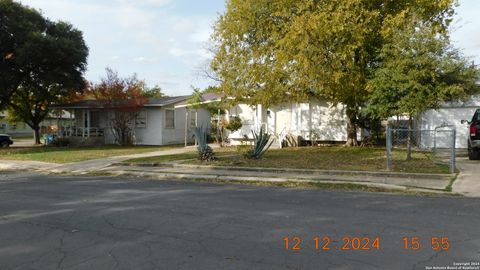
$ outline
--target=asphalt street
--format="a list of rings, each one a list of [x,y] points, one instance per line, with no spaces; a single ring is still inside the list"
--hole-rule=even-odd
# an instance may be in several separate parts
[[[444,267],[460,263],[480,263],[480,200],[465,198],[434,198],[373,193],[259,187],[240,185],[220,185],[191,182],[159,181],[106,177],[79,177],[0,173],[0,269],[244,269],[428,269],[435,266]],[[289,240],[287,251],[285,237]]]

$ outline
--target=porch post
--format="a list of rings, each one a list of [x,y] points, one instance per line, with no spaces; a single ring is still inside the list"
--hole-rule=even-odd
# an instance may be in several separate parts
[[[259,131],[262,127],[262,106],[261,104],[257,104],[256,109],[256,122],[257,122],[256,124]]]
[[[198,128],[198,109],[196,109],[195,112],[195,127]],[[196,147],[198,145],[198,141],[196,137],[195,139],[195,143]]]
[[[314,144],[312,137],[312,105],[310,100],[309,103],[309,137],[311,144],[312,147]]]
[[[198,109],[196,109],[195,112],[195,124],[197,128],[198,126]]]
[[[85,138],[85,119],[86,121],[85,116],[85,110],[82,110],[82,138]]]
[[[189,112],[188,114],[188,109],[189,108],[185,107],[185,130],[184,139],[185,147],[189,146],[188,145],[188,118]]]
[[[90,110],[88,110],[87,113],[87,136],[89,139],[90,135],[91,121],[91,119]]]
[[[69,134],[70,132],[69,136],[72,137],[73,127],[72,128],[73,123],[73,119],[72,119],[74,111],[74,110],[70,111],[69,110],[70,116],[70,130]]]
[[[60,120],[61,114],[60,112],[57,116],[57,136],[60,136],[61,135],[61,131]]]
[[[262,104],[258,104],[257,109],[257,115],[258,121],[257,119],[258,123],[259,129],[262,129],[263,125],[263,106]],[[267,131],[267,129],[264,130]]]
[[[278,121],[277,116],[277,108],[274,113],[274,134],[277,135],[277,119]]]

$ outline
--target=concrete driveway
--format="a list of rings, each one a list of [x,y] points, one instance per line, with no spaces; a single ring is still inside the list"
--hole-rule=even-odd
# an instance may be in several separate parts
[[[457,178],[453,186],[453,191],[464,195],[468,197],[475,197],[480,198],[480,160],[470,160],[466,157],[457,157],[457,168],[461,171]]]
[[[424,269],[428,266],[447,267],[459,262],[480,262],[480,200],[464,198],[432,198],[371,193],[272,188],[184,182],[152,181],[120,178],[53,176],[23,174],[0,174],[0,269],[240,269]],[[355,237],[380,237],[380,250],[341,250],[344,236]],[[313,237],[327,235],[332,238],[331,251],[315,250]],[[449,237],[449,250],[433,251],[431,245],[431,237]],[[302,240],[299,251],[286,251],[283,237],[299,236]],[[404,250],[403,237],[420,237],[419,250]]]
[[[36,146],[37,147],[41,147],[41,145],[35,145],[34,139],[32,138],[28,138],[16,139],[14,138],[13,140],[14,142],[15,143],[10,146],[15,148],[22,147],[32,147]]]

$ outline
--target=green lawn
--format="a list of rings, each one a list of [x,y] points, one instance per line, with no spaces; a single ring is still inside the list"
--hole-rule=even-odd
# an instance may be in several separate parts
[[[311,147],[295,148],[273,149],[268,151],[261,160],[254,160],[245,158],[234,150],[235,148],[216,149],[220,160],[207,163],[196,160],[196,153],[131,160],[130,162],[137,162],[154,163],[170,161],[192,159],[183,163],[190,164],[226,166],[278,168],[312,169],[331,170],[377,171],[386,171],[386,165],[385,148],[349,148],[341,146],[334,146],[330,147]],[[448,166],[434,161],[430,153],[420,152],[414,152],[412,161],[406,161],[406,151],[396,150],[392,152],[393,163],[393,170],[397,172],[428,173],[449,173]]]
[[[56,163],[68,163],[114,156],[137,154],[150,152],[174,148],[180,146],[165,146],[161,147],[145,146],[119,147],[121,146],[103,146],[99,147],[89,147],[67,148],[43,147],[10,148],[2,149],[0,147],[0,159],[9,160],[29,160]]]

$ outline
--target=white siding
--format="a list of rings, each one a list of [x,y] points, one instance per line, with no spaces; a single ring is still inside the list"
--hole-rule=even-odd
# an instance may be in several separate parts
[[[420,120],[420,128],[422,129],[433,130],[437,127],[443,124],[452,125],[456,128],[456,148],[468,148],[468,134],[469,128],[467,124],[461,124],[461,120],[468,120],[470,121],[473,115],[477,108],[473,107],[469,107],[467,108],[443,108],[436,110],[429,110],[425,112],[422,116]],[[449,145],[449,142],[439,142],[440,146],[443,145]]]
[[[236,139],[240,139],[246,136],[251,137],[251,131],[255,129],[256,114],[256,110],[250,106],[245,104],[240,104],[235,106],[229,110],[229,117],[235,116],[239,116],[242,121],[242,128],[239,130],[230,134],[230,138]]]
[[[193,142],[194,127],[191,126],[191,117],[195,117],[195,114],[189,112],[189,117],[190,118],[186,119],[186,108],[175,108],[175,128],[171,129],[167,129],[163,124],[162,129],[162,145],[176,144],[180,144],[184,143],[185,139],[185,121],[187,120],[188,127],[187,130],[187,138],[188,142]],[[197,115],[198,119],[197,122],[198,126],[203,126],[208,129],[210,129],[210,114],[207,110],[203,109],[197,109]],[[164,111],[166,110],[162,109],[162,114],[161,118],[164,120],[165,115]],[[174,108],[172,105],[166,108]]]
[[[163,125],[162,110],[159,108],[145,108],[146,114],[146,128],[135,128],[135,138],[138,145],[162,145],[162,129]]]
[[[347,141],[347,121],[344,106],[340,104],[336,105],[322,101],[317,102],[312,102],[312,127],[313,131],[318,132],[319,140],[326,141]]]
[[[239,116],[242,120],[243,126],[241,130],[230,134],[230,139],[241,139],[246,135],[251,137],[251,130],[258,129],[261,123],[267,126],[269,132],[277,135],[287,133],[296,136],[301,136],[306,139],[310,139],[311,132],[316,134],[315,138],[324,141],[346,141],[347,137],[347,132],[346,127],[347,123],[344,106],[340,104],[335,106],[331,103],[323,101],[312,101],[311,104],[305,103],[298,104],[296,103],[289,103],[271,107],[267,109],[260,106],[253,108],[247,105],[243,104],[238,105],[229,110],[229,114]],[[260,109],[263,112],[259,113]]]

